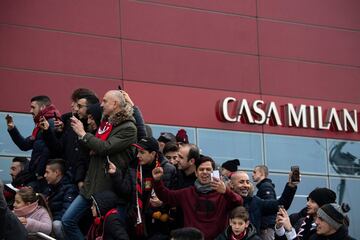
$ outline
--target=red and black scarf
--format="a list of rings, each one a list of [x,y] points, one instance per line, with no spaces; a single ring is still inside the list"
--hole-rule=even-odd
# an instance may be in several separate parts
[[[96,137],[104,141],[106,141],[109,136],[111,131],[112,131],[113,125],[109,122],[107,120],[103,120],[100,124],[100,125],[96,133]]]
[[[36,137],[39,131],[40,131],[40,127],[39,126],[41,117],[44,117],[46,120],[60,116],[60,113],[53,104],[49,104],[51,105],[47,106],[36,115],[34,119],[35,124],[35,128],[33,129],[32,136],[33,139],[36,139]]]

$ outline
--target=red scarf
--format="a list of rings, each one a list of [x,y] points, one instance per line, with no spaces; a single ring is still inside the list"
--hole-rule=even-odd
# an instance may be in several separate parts
[[[231,236],[231,240],[240,240],[244,238],[246,234],[246,230],[244,231],[238,235],[235,235],[232,231]]]
[[[47,106],[36,115],[34,119],[35,124],[35,128],[33,129],[32,136],[33,139],[36,139],[36,137],[40,129],[39,125],[41,117],[45,117],[46,120],[53,118],[58,118],[60,115],[60,113],[53,104],[49,104],[51,105]]]
[[[112,131],[113,125],[109,122],[105,120],[103,120],[100,124],[100,125],[97,132],[96,133],[96,137],[104,141],[106,141],[109,136],[111,131]]]

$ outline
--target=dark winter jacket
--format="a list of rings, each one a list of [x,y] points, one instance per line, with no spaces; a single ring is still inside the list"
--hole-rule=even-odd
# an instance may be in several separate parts
[[[278,200],[263,200],[256,196],[250,197],[246,197],[244,200],[244,206],[248,211],[250,215],[250,221],[255,227],[257,232],[260,232],[261,220],[262,216],[277,213],[279,205],[284,205],[285,209],[289,208],[292,202],[296,192],[297,188],[291,188],[287,183],[281,196]]]
[[[166,187],[170,189],[174,189],[176,187],[177,181],[176,169],[174,165],[173,165],[166,159],[164,157],[161,153],[159,156],[160,165],[163,169],[164,171],[164,175],[162,176],[162,180],[163,180]]]
[[[49,129],[46,131],[44,131],[44,139],[46,144],[50,150],[52,154],[65,160],[66,168],[71,174],[71,178],[72,182],[76,183],[84,181],[86,173],[88,167],[89,157],[89,150],[81,146],[80,142],[77,135],[71,127],[70,122],[71,113],[67,113],[62,116],[65,122],[64,123],[64,129],[60,137],[53,129]],[[85,129],[87,124],[83,122]]]
[[[137,130],[137,139],[138,141],[145,137],[146,137],[146,130],[144,120],[141,112],[138,106],[133,106],[133,117],[134,117]]]
[[[103,240],[125,240],[129,239],[126,229],[124,225],[124,220],[120,218],[121,214],[119,209],[117,209],[119,201],[118,196],[114,192],[110,191],[103,192],[99,192],[92,195],[92,198],[95,203],[98,215],[98,219],[100,220],[99,224],[94,223],[89,231],[87,239],[91,240],[95,239],[101,235]]]
[[[108,159],[115,164],[118,169],[123,169],[127,168],[131,159],[129,152],[132,144],[136,142],[137,132],[133,117],[131,116],[125,116],[123,112],[119,112],[108,121],[114,125],[107,139],[104,141],[87,132],[81,141],[86,147],[92,151],[90,158],[89,167],[85,179],[84,186],[80,191],[85,198],[89,198],[94,193],[109,190],[113,190],[114,187],[108,173],[108,165],[107,163]]]
[[[197,228],[203,232],[206,240],[212,240],[224,230],[229,219],[227,219],[229,211],[235,207],[242,205],[243,201],[240,195],[237,194],[228,188],[224,194],[219,193],[215,191],[212,191],[206,194],[197,192],[196,188],[194,186],[178,190],[170,190],[164,186],[163,181],[155,181],[154,188],[155,192],[159,199],[173,207],[181,207],[184,214],[184,227],[193,227]]]
[[[177,184],[176,189],[180,189],[188,187],[193,186],[195,181],[196,181],[197,177],[196,178],[195,172],[187,176],[182,170],[177,170]]]
[[[53,185],[49,185],[49,193],[47,197],[48,203],[50,209],[52,214],[53,220],[61,220],[62,217],[66,210],[78,194],[78,192],[77,188],[71,181],[69,176],[65,175],[57,184]]]
[[[23,188],[21,187],[27,186],[31,187],[37,192],[39,192],[37,180],[35,174],[30,172],[26,169],[22,170],[24,171],[19,172],[15,179],[11,182],[12,186],[13,186],[18,189]],[[9,207],[12,209],[15,197],[15,191],[8,189],[5,186],[4,195],[5,197]]]
[[[272,182],[271,179],[265,178],[256,185],[256,186],[258,190],[256,196],[257,196],[262,199],[266,200],[271,199],[275,200],[276,198],[275,186]],[[275,224],[276,214],[271,214],[273,215],[268,215],[262,216],[260,229],[273,228]]]
[[[24,226],[25,225],[21,224],[17,217],[12,213],[8,207],[2,192],[3,192],[3,184],[1,180],[0,181],[0,240],[26,240],[27,238],[27,231]]]
[[[246,234],[242,239],[243,240],[261,240],[261,239],[257,234],[255,227],[250,223],[247,229],[247,233]],[[225,231],[218,236],[215,240],[232,240],[231,237],[232,231],[230,226],[228,226]]]
[[[49,149],[45,143],[42,130],[38,131],[35,138],[32,136],[25,138],[22,136],[16,127],[8,131],[14,143],[18,146],[20,150],[25,151],[32,150],[30,163],[29,164],[29,171],[34,172],[37,177],[44,176],[46,165],[49,158],[54,157],[50,153]],[[51,129],[53,126],[53,119],[48,119]]]
[[[316,233],[309,238],[309,240],[350,240],[351,238],[348,234],[348,230],[346,226],[342,226],[337,232],[329,236],[320,236],[317,234]]]

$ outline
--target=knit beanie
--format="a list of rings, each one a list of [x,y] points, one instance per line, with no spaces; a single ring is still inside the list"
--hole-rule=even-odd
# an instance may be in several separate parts
[[[240,161],[237,159],[232,159],[234,160],[229,160],[225,162],[221,165],[221,167],[231,172],[236,172],[238,168],[239,165],[240,167]]]
[[[331,226],[337,231],[341,226],[345,224],[346,219],[346,215],[344,209],[340,205],[333,203],[329,204],[326,204],[319,208],[317,212],[317,216],[321,218],[322,220],[326,222]]]
[[[327,188],[316,188],[309,194],[308,198],[310,198],[317,203],[319,207],[321,207],[325,204],[331,203],[335,203],[336,199],[336,193],[333,191]]]
[[[181,129],[177,132],[176,137],[176,141],[182,143],[188,144],[189,143],[188,136],[185,129]]]

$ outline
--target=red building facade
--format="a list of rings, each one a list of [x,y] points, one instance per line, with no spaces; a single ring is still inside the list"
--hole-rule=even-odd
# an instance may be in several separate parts
[[[180,126],[191,128],[198,134],[198,129],[212,129],[261,134],[306,137],[327,140],[325,155],[331,153],[328,140],[345,141],[360,147],[360,129],[338,130],[334,116],[329,124],[326,120],[332,108],[336,109],[342,126],[341,111],[345,109],[349,110],[351,117],[359,128],[360,93],[360,2],[356,0],[319,0],[315,1],[263,0],[166,0],[136,1],[132,0],[22,1],[1,0],[0,5],[0,79],[1,83],[0,112],[28,113],[29,100],[33,95],[45,94],[50,96],[63,113],[69,110],[71,92],[77,87],[85,87],[95,90],[100,98],[107,91],[121,85],[141,108],[146,122],[157,125]],[[269,116],[269,124],[250,124],[245,117],[240,117],[238,122],[220,121],[219,116],[219,103],[228,96],[238,100],[246,99],[251,105],[256,99],[266,103],[260,106],[265,112],[271,102],[275,103],[281,119],[285,122],[284,107],[290,103],[298,108],[302,105],[322,107],[323,125],[330,124],[328,130],[301,126],[275,125],[271,123],[273,116]],[[341,173],[330,172],[329,168],[321,175],[328,186],[332,187],[332,178],[342,179]],[[271,163],[265,150],[267,146],[266,135],[262,141],[262,159],[259,163]],[[359,174],[356,170],[354,174],[346,174],[356,187],[359,183]],[[231,103],[231,117],[236,117],[240,110]],[[284,170],[269,166],[272,171],[281,175]],[[353,229],[353,235],[360,235],[359,230]],[[309,177],[318,174],[308,171]],[[360,197],[348,201],[356,201]]]

